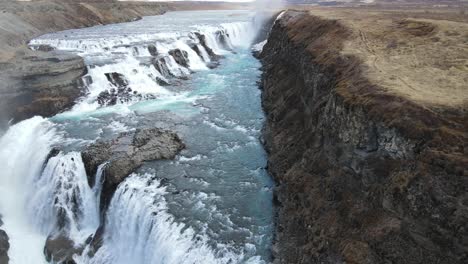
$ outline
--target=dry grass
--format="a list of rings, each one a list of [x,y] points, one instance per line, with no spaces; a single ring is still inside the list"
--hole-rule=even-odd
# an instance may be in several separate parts
[[[378,85],[388,93],[407,98],[423,106],[436,110],[449,108],[454,109],[466,109],[468,105],[468,23],[461,18],[458,13],[440,10],[436,12],[416,11],[411,12],[362,9],[349,9],[313,8],[310,13],[317,16],[329,19],[335,19],[350,29],[351,33],[344,45],[342,54],[357,56],[363,63],[364,75],[368,77],[370,81]]]
[[[312,8],[307,16],[296,16],[288,24],[288,34],[291,40],[309,51],[313,63],[319,66],[328,74],[335,77],[336,93],[351,107],[364,107],[371,117],[397,129],[408,138],[423,142],[429,142],[435,148],[452,152],[452,146],[462,146],[468,142],[468,117],[467,113],[468,97],[467,52],[466,43],[460,40],[460,35],[465,35],[466,23],[446,20],[415,18],[409,13],[405,16],[378,10],[335,8]],[[455,152],[465,152],[462,147]]]

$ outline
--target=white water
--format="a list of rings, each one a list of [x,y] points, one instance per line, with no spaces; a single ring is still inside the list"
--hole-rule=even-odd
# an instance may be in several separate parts
[[[165,188],[161,186],[159,181],[149,174],[141,175],[133,174],[118,188],[113,198],[107,214],[106,228],[113,231],[105,233],[104,244],[93,259],[77,258],[77,261],[87,263],[112,263],[117,264],[142,263],[180,264],[203,263],[238,263],[244,256],[230,252],[227,248],[219,250],[215,253],[206,242],[206,238],[197,234],[189,227],[175,221],[173,216],[167,212],[168,208],[164,196],[167,192]],[[252,261],[257,258],[245,261]],[[218,249],[223,246],[218,245]]]
[[[44,161],[49,153],[53,144],[57,143],[60,139],[51,123],[39,117],[35,117],[17,124],[9,129],[6,133],[0,140],[0,159],[2,162],[2,167],[0,171],[0,211],[3,216],[4,226],[1,228],[5,229],[10,239],[10,246],[9,255],[12,263],[45,263],[42,251],[47,233],[42,232],[36,228],[35,219],[31,218],[27,209],[31,200],[28,199],[28,195],[36,191],[33,187],[42,170]]]
[[[59,128],[50,121],[39,117],[35,117],[12,126],[0,140],[0,160],[4,161],[0,173],[0,212],[3,216],[4,228],[10,238],[9,260],[14,264],[44,263],[43,249],[46,237],[57,232],[64,232],[78,244],[82,244],[99,227],[99,200],[102,187],[102,171],[105,165],[99,167],[94,188],[89,187],[80,152],[62,152],[44,163],[53,146],[62,146],[65,142]],[[162,104],[175,101],[193,101],[198,98],[187,98],[183,93],[171,91],[156,83],[156,78],[168,78],[167,73],[157,71],[153,65],[142,62],[149,56],[148,45],[154,45],[163,58],[171,75],[177,77],[188,75],[193,71],[207,70],[211,59],[208,53],[194,37],[194,32],[201,32],[206,38],[206,44],[218,55],[229,53],[217,38],[218,32],[223,31],[229,35],[227,48],[250,46],[254,35],[249,23],[238,22],[211,26],[203,25],[182,33],[139,34],[121,37],[79,39],[41,38],[31,41],[33,45],[46,44],[65,50],[75,51],[89,61],[112,57],[112,63],[90,63],[88,75],[93,79],[88,86],[88,94],[79,101],[72,110],[62,115],[83,116],[87,113],[98,111],[124,111],[121,115],[131,112],[128,107],[101,108],[96,100],[101,92],[114,88],[104,74],[116,72],[125,76],[132,90],[144,95],[151,95],[163,99]],[[173,216],[167,212],[166,191],[153,176],[144,174],[131,176],[118,188],[107,213],[103,247],[99,250],[94,258],[76,256],[77,263],[262,263],[259,257],[246,258],[241,251],[232,249],[229,245],[218,244],[216,248],[208,244],[206,234],[198,233],[189,226],[177,222]],[[168,52],[174,48],[187,52],[189,67],[180,66]],[[201,52],[200,57],[189,45],[194,43]],[[125,102],[129,106],[136,102]],[[149,180],[154,184],[148,185]]]
[[[82,243],[87,238],[95,232],[99,225],[99,214],[96,197],[100,194],[94,192],[89,186],[83,162],[79,152],[71,152],[67,154],[59,153],[57,156],[50,158],[41,176],[34,184],[34,191],[30,197],[31,204],[29,206],[31,214],[30,218],[35,220],[37,228],[45,233],[50,232],[59,226],[63,224],[62,230],[67,231],[70,238],[77,243]],[[62,224],[57,223],[58,218],[62,220]],[[100,184],[95,185],[100,192]]]
[[[66,50],[76,52],[92,63],[98,61],[97,65],[88,66],[88,75],[92,81],[87,87],[88,95],[75,105],[71,112],[78,114],[86,112],[93,112],[100,107],[97,100],[100,93],[115,88],[107,79],[105,74],[114,72],[122,74],[128,82],[131,89],[144,97],[149,95],[170,101],[170,97],[180,96],[179,93],[169,91],[157,83],[157,78],[167,81],[168,74],[179,78],[189,75],[191,71],[208,70],[206,63],[212,62],[207,51],[201,44],[195,33],[202,34],[206,39],[206,43],[216,54],[225,54],[229,52],[219,42],[218,36],[220,32],[227,35],[228,48],[241,47],[246,47],[250,46],[255,36],[255,31],[250,22],[235,22],[233,23],[224,23],[217,26],[197,26],[191,31],[175,33],[170,32],[149,34],[143,33],[129,35],[125,38],[113,36],[99,37],[98,33],[90,35],[88,39],[74,39],[66,32],[52,39],[49,34],[33,40],[29,43],[33,48],[39,45],[48,45],[60,50]],[[168,72],[160,72],[150,63],[141,61],[150,56],[148,46],[154,46],[167,67]],[[188,56],[188,68],[178,65],[169,52],[177,49],[186,52]],[[189,46],[196,45],[201,52],[201,57]],[[130,102],[117,102],[117,104],[131,104],[140,99],[136,98]],[[100,65],[102,60],[108,60],[111,58],[114,62]]]

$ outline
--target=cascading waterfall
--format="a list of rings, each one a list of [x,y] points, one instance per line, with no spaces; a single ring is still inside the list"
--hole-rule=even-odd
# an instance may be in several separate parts
[[[0,211],[3,217],[4,227],[10,239],[10,247],[9,255],[12,263],[40,263],[44,258],[42,252],[47,232],[42,232],[37,227],[34,218],[31,218],[27,209],[31,200],[27,197],[36,191],[33,187],[40,176],[46,159],[54,144],[58,143],[60,138],[52,123],[40,117],[35,117],[12,126],[0,140],[0,160],[2,160],[2,168],[0,172]]]
[[[193,263],[237,263],[242,260],[246,263],[256,261],[255,257],[249,260],[244,260],[242,255],[235,254],[226,249],[215,252],[210,247],[203,236],[195,234],[193,230],[183,224],[175,222],[173,216],[167,213],[167,203],[164,197],[166,190],[154,176],[149,174],[141,175],[134,174],[128,178],[117,190],[107,212],[106,229],[111,230],[105,234],[103,246],[92,259],[77,258],[77,262],[92,263],[113,263],[117,264],[136,263],[188,264]]]
[[[158,97],[163,98],[177,96],[174,92],[167,90],[161,83],[169,83],[171,78],[186,78],[192,71],[207,70],[207,65],[218,59],[210,55],[222,55],[228,53],[235,47],[248,47],[254,39],[255,31],[250,22],[237,22],[235,23],[224,23],[218,26],[200,26],[195,30],[177,34],[171,33],[141,34],[131,35],[123,39],[113,37],[105,38],[93,36],[88,39],[67,39],[68,35],[64,32],[64,38],[48,38],[48,35],[32,40],[29,44],[33,49],[42,45],[47,45],[59,50],[76,52],[85,58],[88,62],[88,75],[83,82],[87,85],[88,95],[75,105],[72,112],[94,111],[100,107],[99,98],[110,91],[118,94],[121,87],[116,87],[105,75],[112,73],[119,73],[128,85],[128,95],[123,99],[121,93],[119,99],[111,100],[112,104],[117,103],[129,104],[141,99]],[[114,62],[106,63],[109,58],[113,58]],[[174,51],[181,51],[179,55]]]
[[[39,228],[45,233],[58,228],[57,232],[64,231],[75,243],[82,243],[91,235],[95,232],[99,225],[99,213],[97,203],[97,198],[100,193],[95,193],[89,186],[83,162],[79,152],[71,152],[66,154],[60,153],[56,156],[50,158],[40,177],[35,181],[34,186],[35,192],[30,196],[31,208],[29,211],[33,214],[29,218],[34,219]],[[96,188],[100,189],[100,184],[96,184]]]
[[[5,223],[3,227],[9,236],[11,247],[9,254],[12,263],[44,263],[43,249],[47,237],[63,233],[78,245],[83,246],[102,224],[100,220],[105,221],[103,244],[94,255],[89,253],[90,247],[85,247],[83,255],[74,257],[77,263],[175,263],[263,263],[258,256],[244,255],[243,250],[234,250],[231,245],[218,244],[215,248],[207,242],[206,234],[197,232],[189,226],[177,220],[168,211],[167,190],[153,174],[135,174],[129,177],[118,188],[105,215],[99,213],[100,197],[104,179],[103,170],[106,164],[99,166],[92,189],[89,185],[81,155],[78,151],[51,152],[54,147],[64,147],[63,134],[57,131],[63,127],[39,117],[35,117],[12,126],[0,140],[0,159],[6,162],[0,173],[0,212]],[[255,35],[250,22],[236,22],[217,25],[200,25],[178,33],[130,34],[123,37],[102,37],[93,33],[88,37],[75,38],[67,32],[52,36],[47,35],[30,41],[31,48],[48,45],[60,50],[72,51],[84,57],[88,67],[88,74],[83,78],[88,92],[70,111],[60,115],[68,115],[98,112],[111,104],[130,106],[140,100],[157,98],[185,102],[189,93],[171,89],[168,85],[175,79],[183,80],[193,72],[208,70],[221,56],[232,54],[234,48],[249,47]],[[115,94],[117,99],[108,99]]]

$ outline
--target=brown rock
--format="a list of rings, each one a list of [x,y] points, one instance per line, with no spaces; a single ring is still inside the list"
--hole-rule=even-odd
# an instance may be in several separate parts
[[[105,179],[101,197],[101,209],[105,209],[118,185],[128,176],[138,168],[146,161],[173,158],[184,146],[177,134],[156,128],[138,129],[134,132],[128,132],[120,134],[116,139],[108,141],[101,141],[89,146],[82,153],[83,160],[87,173],[90,186],[94,186],[96,172],[99,165],[108,162],[104,170]]]

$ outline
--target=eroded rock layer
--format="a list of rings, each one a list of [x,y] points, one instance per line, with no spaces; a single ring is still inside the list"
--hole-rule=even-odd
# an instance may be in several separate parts
[[[275,193],[279,205],[276,242],[274,247],[275,263],[466,263],[468,259],[468,187],[466,121],[461,117],[446,116],[429,110],[403,98],[388,94],[364,77],[360,60],[353,56],[341,54],[343,43],[349,34],[348,29],[337,21],[321,19],[304,12],[287,11],[276,21],[261,55],[264,71],[262,82],[264,107],[267,117],[264,133],[266,147],[269,153],[269,169],[278,184]]]

